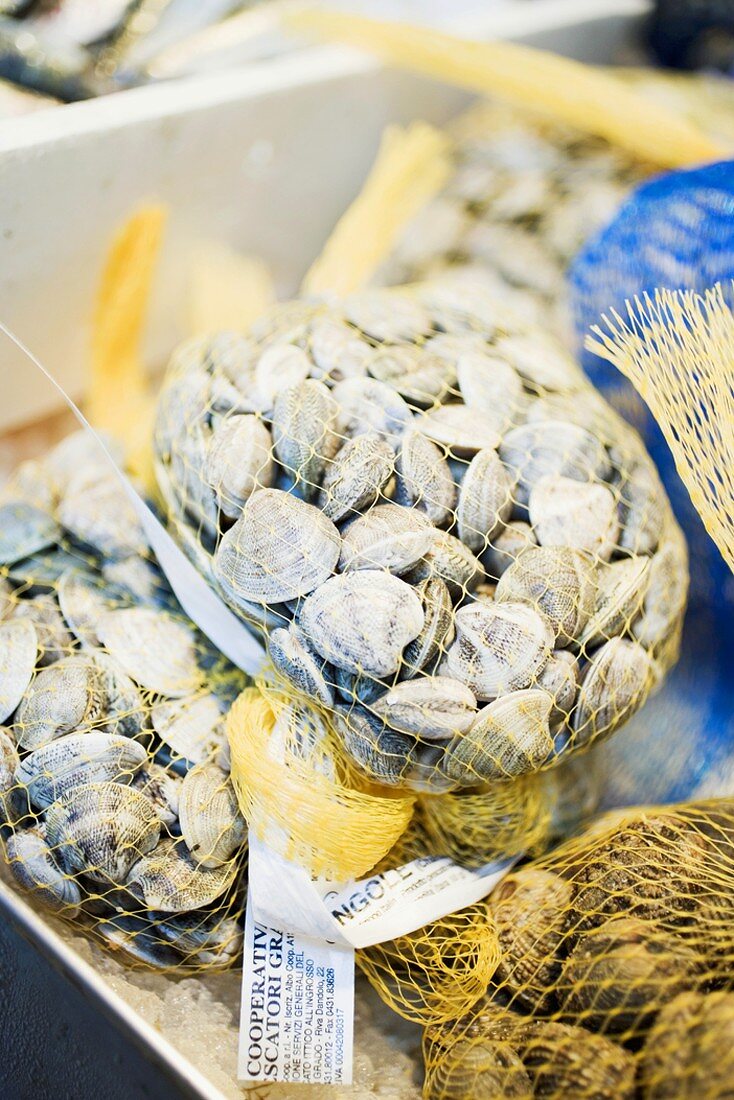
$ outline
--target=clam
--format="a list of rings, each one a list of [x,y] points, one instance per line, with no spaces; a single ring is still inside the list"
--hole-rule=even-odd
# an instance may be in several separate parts
[[[333,673],[334,687],[339,698],[345,702],[358,702],[368,707],[377,700],[389,689],[386,682],[364,674],[360,675],[349,672],[342,669],[334,668]]]
[[[619,515],[621,530],[619,541],[622,548],[635,554],[649,555],[655,551],[662,536],[667,514],[667,503],[664,489],[656,470],[650,462],[637,459],[625,464],[620,492]]]
[[[643,613],[632,626],[632,634],[644,646],[651,649],[666,644],[674,632],[685,604],[688,577],[686,549],[682,534],[678,531],[662,542],[651,559]]]
[[[392,448],[374,432],[358,436],[344,445],[326,471],[318,501],[325,516],[337,523],[373,505],[392,476],[394,468],[394,458]]]
[[[195,528],[198,538],[210,543],[216,538],[218,530],[218,512],[215,494],[205,477],[212,431],[193,425],[177,440],[171,455],[169,478],[175,505],[173,511],[181,514],[189,524]]]
[[[447,653],[442,671],[466,683],[479,699],[492,699],[504,692],[512,692],[529,686],[535,679],[548,659],[553,646],[553,633],[547,621],[535,609],[519,603],[491,603],[487,601],[476,601],[458,609],[455,614],[456,638]]]
[[[131,893],[142,901],[148,909],[169,913],[178,913],[200,908],[213,902],[225,892],[233,882],[237,869],[236,862],[232,861],[220,867],[210,868],[201,865],[198,859],[192,855],[182,840],[164,839],[148,854],[144,854],[134,865],[127,878],[127,885]]]
[[[567,546],[592,553],[603,560],[608,560],[617,544],[619,529],[614,494],[604,485],[576,481],[566,477],[543,477],[534,486],[530,495],[529,507],[530,521],[541,546]]]
[[[97,622],[97,633],[105,648],[129,677],[142,687],[154,692],[173,697],[181,696],[192,691],[201,680],[201,673],[197,664],[194,635],[191,628],[182,621],[163,611],[141,607],[108,610]]]
[[[404,400],[391,386],[372,378],[348,378],[336,385],[332,391],[333,397],[339,408],[339,421],[344,434],[354,437],[367,433],[374,434],[394,447],[398,445],[402,434],[411,426],[413,418],[412,412]]]
[[[554,1004],[554,987],[560,974],[562,960],[564,955],[565,923],[573,892],[572,885],[554,872],[531,865],[509,874],[490,895],[489,911],[498,935],[501,953],[494,980],[508,996],[510,1007],[540,1013],[552,1011]]]
[[[424,347],[415,345],[389,346],[377,350],[370,361],[368,369],[372,377],[391,386],[400,396],[413,405],[421,407],[430,407],[443,399],[455,382],[455,374],[444,358],[430,355]]]
[[[718,991],[705,993],[683,993],[662,1005],[648,1036],[642,1052],[640,1074],[643,1100],[698,1100],[703,1096],[715,1100],[725,1100],[731,1093],[734,1076],[734,995],[729,992]]]
[[[80,543],[91,548],[95,554],[105,558],[125,557],[133,554],[144,555],[148,549],[148,543],[136,511],[114,476],[110,475],[97,481],[93,485],[82,484],[74,491],[68,490],[58,505],[58,517],[61,524]]]
[[[560,420],[527,423],[510,431],[503,437],[499,450],[501,459],[511,472],[517,484],[516,495],[520,503],[527,504],[533,488],[542,479],[563,477],[584,483],[598,479],[603,480],[611,471],[607,453],[601,441],[584,427]]]
[[[172,755],[189,763],[197,764],[208,758],[224,739],[222,724],[222,711],[218,699],[211,693],[202,693],[195,696],[171,701],[162,700],[152,707],[151,720],[154,729]]]
[[[45,839],[45,826],[38,826],[15,831],[6,841],[8,868],[21,887],[33,893],[34,899],[53,909],[63,911],[66,916],[72,917],[76,915],[81,901],[81,892],[76,882],[64,872],[55,859],[54,853]]]
[[[554,649],[548,661],[536,679],[534,686],[548,692],[554,700],[550,716],[551,727],[559,722],[569,721],[575,702],[578,688],[579,674],[578,662],[573,653],[564,649]]]
[[[67,627],[56,599],[51,593],[43,593],[32,598],[17,601],[12,618],[28,618],[34,625],[38,642],[38,664],[42,666],[49,665],[71,653],[74,647],[74,639]]]
[[[396,498],[401,503],[409,505],[424,514],[433,524],[440,525],[447,522],[451,516],[455,500],[456,490],[449,467],[441,450],[419,431],[412,429],[404,433],[396,464],[398,479]]]
[[[98,883],[123,883],[136,862],[157,845],[160,834],[160,821],[149,801],[136,789],[114,782],[102,782],[74,787],[50,806],[46,813],[47,841],[60,865],[68,874],[83,873]]]
[[[416,564],[428,551],[432,544],[435,530],[420,512],[391,503],[374,506],[365,514],[354,519],[344,531],[338,565],[340,571],[368,569],[384,569],[396,574],[404,573]]]
[[[312,377],[335,383],[347,378],[365,376],[368,363],[374,354],[374,349],[351,328],[344,323],[325,317],[319,317],[311,324],[309,334],[309,349],[314,364],[311,371]]]
[[[31,596],[46,592],[56,592],[60,578],[68,569],[89,573],[91,563],[88,557],[84,556],[78,551],[72,552],[58,547],[48,549],[14,563],[8,567],[8,577],[18,588],[22,588],[24,595]]]
[[[275,471],[272,454],[273,447],[270,433],[261,419],[253,415],[237,415],[222,420],[213,431],[208,451],[204,476],[207,483],[214,491],[218,507],[226,516],[236,519],[247,501],[257,488],[272,486]]]
[[[348,321],[374,340],[389,343],[401,341],[416,341],[430,333],[431,325],[429,316],[420,303],[406,295],[389,290],[376,289],[363,291],[349,295],[342,303],[344,315]]]
[[[32,556],[60,541],[62,532],[55,520],[45,512],[26,502],[12,502],[0,506],[0,564],[7,565]]]
[[[179,444],[183,431],[193,429],[199,431],[204,423],[211,405],[211,376],[201,365],[202,342],[198,340],[185,342],[175,351],[167,372],[159,395],[154,435],[154,444],[157,456],[167,462]]]
[[[18,742],[24,749],[31,750],[72,731],[81,732],[104,718],[106,698],[99,670],[91,659],[80,654],[66,658],[37,673],[24,695],[15,717],[15,729]]]
[[[495,450],[484,449],[478,452],[471,461],[461,483],[457,511],[457,529],[460,540],[472,550],[478,552],[486,548],[490,539],[510,517],[513,505],[513,482]]]
[[[548,692],[535,688],[515,691],[496,699],[478,712],[472,725],[466,733],[455,736],[447,748],[444,768],[448,776],[464,785],[473,786],[486,781],[510,779],[538,770],[548,759],[554,749],[549,727],[553,698]]]
[[[606,1037],[581,1028],[555,1022],[529,1021],[522,1028],[522,1042],[518,1049],[518,1053],[531,1079],[536,1097],[572,1097],[576,1100],[633,1100],[635,1094],[635,1060],[632,1054]]]
[[[329,726],[318,710],[307,703],[296,701],[280,706],[269,738],[267,752],[269,757],[290,766],[296,761],[306,762],[315,774],[322,774],[334,779],[335,769]]]
[[[412,569],[407,577],[411,583],[417,583],[428,579],[439,578],[444,581],[454,601],[460,600],[478,584],[484,575],[480,560],[459,539],[445,531],[437,530],[433,534],[432,545],[421,561]]]
[[[160,921],[125,913],[118,913],[106,919],[95,922],[94,931],[114,950],[120,950],[130,957],[156,970],[173,970],[181,968],[181,955],[163,939],[162,927]]]
[[[518,420],[523,401],[522,384],[517,372],[501,357],[487,351],[467,351],[459,357],[457,364],[458,386],[464,402],[467,406],[483,413],[489,420],[493,427],[502,432]]]
[[[360,570],[332,577],[305,600],[300,616],[300,625],[319,654],[332,664],[347,671],[381,677],[395,673],[400,666],[404,648],[418,636],[424,624],[424,613],[419,598],[408,584],[390,574],[375,570]]]
[[[311,368],[311,362],[307,354],[300,347],[283,341],[269,344],[261,354],[255,367],[255,390],[261,402],[262,411],[269,412],[272,408],[279,392],[308,378]]]
[[[38,641],[35,627],[28,619],[20,619],[0,624],[0,722],[3,722],[11,716],[23,698],[33,675],[37,659]]]
[[[242,845],[246,837],[246,824],[240,813],[234,789],[230,780],[223,770],[213,763],[205,763],[197,766],[188,771],[181,785],[179,803],[179,817],[182,836],[192,857],[201,867],[208,868],[220,867],[227,863]]]
[[[63,573],[58,582],[57,596],[61,611],[68,626],[83,646],[96,646],[100,644],[96,631],[97,622],[114,604],[110,597],[98,580],[72,569]]]
[[[330,577],[336,567],[340,550],[340,536],[330,519],[317,508],[279,490],[265,489],[253,494],[236,523],[224,536],[216,553],[215,570],[218,581],[229,598],[237,606],[239,601],[277,603],[303,596],[312,591]]]
[[[552,342],[546,333],[539,332],[518,333],[500,337],[493,346],[496,353],[513,367],[526,383],[541,390],[556,391],[573,391],[583,388],[585,378],[573,358],[560,343]]]
[[[326,706],[333,705],[334,700],[333,689],[323,674],[328,667],[311,647],[304,633],[294,622],[287,629],[280,627],[271,632],[269,638],[269,655],[277,671],[285,677],[297,690],[317,699]]]
[[[297,486],[302,489],[305,500],[311,499],[316,493],[327,465],[334,457],[342,441],[338,431],[339,407],[324,384],[311,378],[280,391],[275,401],[272,430],[275,453],[281,465],[295,476]]]
[[[170,828],[178,823],[179,802],[182,779],[171,771],[153,762],[149,762],[137,771],[130,785],[145,796],[152,805],[162,824]]]
[[[391,727],[405,733],[419,736],[426,740],[442,740],[468,731],[477,716],[476,700],[472,692],[462,683],[444,676],[430,676],[401,682],[392,687],[373,704],[371,710]]]
[[[424,669],[429,671],[438,658],[444,654],[454,638],[453,609],[449,590],[445,582],[437,575],[418,582],[415,588],[424,612],[424,624],[416,638],[411,641],[405,649],[403,656],[403,674],[411,676]]]
[[[4,727],[0,727],[0,824],[13,823],[22,812],[22,797],[16,786],[16,771],[20,762],[19,755],[11,731]]]
[[[135,556],[113,561],[101,562],[101,574],[108,585],[112,585],[122,594],[138,603],[152,605],[161,602],[171,594],[165,578],[156,564],[149,560]]]
[[[457,403],[440,405],[416,418],[416,427],[431,441],[459,456],[471,455],[484,449],[496,449],[500,441],[500,434],[488,421],[484,413],[472,407]]]
[[[230,966],[243,951],[243,931],[238,921],[233,917],[222,917],[219,913],[195,912],[178,914],[156,924],[158,934],[169,941],[180,955],[184,955],[184,962],[197,966]]]
[[[383,721],[359,706],[344,706],[338,705],[334,711],[335,727],[346,752],[364,774],[373,782],[390,786],[400,786],[406,781],[410,770],[411,758],[417,747],[413,737],[386,726]]]
[[[653,662],[649,654],[639,643],[615,637],[598,649],[584,672],[572,723],[577,745],[606,736],[629,719],[643,704],[655,678]]]
[[[428,1100],[531,1100],[534,1094],[529,1078],[518,1056],[509,1044],[485,1039],[457,1038],[427,1069],[423,1095]]]
[[[597,573],[597,590],[594,612],[578,639],[580,646],[589,648],[627,631],[642,609],[650,573],[650,559],[643,556],[634,556],[610,563],[600,563]]]
[[[105,697],[104,714],[104,726],[106,731],[128,737],[136,737],[142,733],[147,722],[147,709],[140,691],[113,658],[104,652],[95,650],[90,653],[99,673],[101,687]]]
[[[38,809],[45,809],[75,787],[102,782],[129,783],[147,760],[147,750],[137,742],[125,737],[95,730],[87,733],[65,735],[45,744],[26,755],[16,770],[16,780],[27,788],[31,803]]]
[[[521,552],[502,574],[498,582],[495,598],[498,602],[511,601],[527,603],[542,613],[554,632],[557,646],[567,646],[577,640],[595,608],[596,588],[596,573],[593,561],[588,554],[568,547],[545,547],[532,547]]]
[[[531,526],[526,522],[519,520],[511,520],[492,540],[481,556],[481,561],[488,577],[498,580],[506,570],[518,557],[521,553],[529,548],[537,545],[537,540]]]

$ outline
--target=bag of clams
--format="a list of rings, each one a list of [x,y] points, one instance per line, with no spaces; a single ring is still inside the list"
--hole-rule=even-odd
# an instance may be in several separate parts
[[[449,1024],[425,1029],[426,1097],[432,1100],[481,1100],[498,1097],[672,1100],[721,1100],[732,1095],[734,1015],[734,800],[723,799],[671,806],[611,812],[545,857],[516,869],[495,889],[484,910],[484,934],[495,942],[496,964],[486,992],[472,1009]]]
[[[184,971],[233,965],[241,953],[246,865],[246,829],[230,779],[223,713],[245,684],[245,677],[223,659],[185,617],[158,566],[121,484],[89,433],[71,434],[41,459],[23,463],[3,491],[0,514],[0,808],[4,854],[9,872],[35,903],[80,924],[110,947],[147,966]]]
[[[401,289],[369,289],[346,297],[282,303],[254,324],[247,338],[228,333],[188,342],[174,354],[161,392],[155,433],[156,471],[172,532],[231,608],[265,639],[276,687],[266,689],[271,699],[239,707],[231,716],[241,743],[232,775],[249,822],[270,844],[319,873],[348,877],[374,868],[405,830],[418,797],[435,838],[476,853],[513,802],[519,833],[502,841],[526,851],[528,783],[610,735],[641,707],[676,658],[687,586],[686,548],[653,465],[637,436],[601,399],[560,344],[510,311],[479,283],[438,280]],[[263,717],[269,709],[280,714],[284,699],[292,701],[285,722]],[[289,768],[303,781],[289,785]]]

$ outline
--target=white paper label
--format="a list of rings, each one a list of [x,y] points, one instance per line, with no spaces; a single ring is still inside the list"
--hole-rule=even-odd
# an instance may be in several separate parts
[[[352,1074],[354,998],[354,949],[347,945],[332,944],[291,932],[274,929],[256,920],[253,904],[248,896],[245,932],[238,1074],[240,1080],[322,1084],[351,1084]]]

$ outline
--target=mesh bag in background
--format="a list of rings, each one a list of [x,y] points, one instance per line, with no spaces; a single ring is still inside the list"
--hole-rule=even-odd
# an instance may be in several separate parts
[[[729,1098],[734,1077],[730,1038],[734,1021],[732,908],[734,904],[734,801],[712,801],[610,814],[542,859],[526,864],[507,876],[488,899],[485,920],[499,944],[499,960],[484,997],[465,1016],[426,1030],[426,1097],[447,1100],[502,1096],[577,1098]]]
[[[0,721],[0,822],[3,858],[14,881],[28,893],[30,901],[78,923],[111,948],[144,965],[173,971],[230,966],[241,953],[246,861],[245,827],[230,780],[223,712],[244,686],[245,678],[216,652],[183,614],[149,548],[132,506],[90,435],[71,434],[43,458],[23,463],[3,491],[0,507]]]
[[[156,432],[157,467],[173,530],[234,611],[266,633],[271,663],[284,684],[321,707],[353,769],[379,789],[436,793],[511,780],[554,766],[577,750],[607,737],[640,707],[675,658],[687,580],[685,547],[653,467],[635,434],[607,408],[557,342],[497,309],[490,293],[445,282],[404,290],[365,291],[334,304],[298,301],[279,307],[256,324],[248,340],[227,335],[187,344],[175,353],[160,399]],[[288,829],[291,806],[276,807]]]

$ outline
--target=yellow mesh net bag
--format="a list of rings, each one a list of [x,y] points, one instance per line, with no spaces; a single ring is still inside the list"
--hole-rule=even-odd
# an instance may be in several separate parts
[[[180,972],[233,965],[241,954],[246,866],[246,829],[231,782],[223,715],[247,680],[217,653],[184,615],[149,548],[133,507],[91,435],[82,432],[67,437],[43,458],[23,463],[3,490],[0,506],[0,817],[3,856],[11,877],[35,903],[77,923],[132,963]]]
[[[716,800],[685,805],[614,812],[547,856],[510,873],[493,892],[486,907],[486,921],[499,941],[499,960],[485,995],[471,1011],[448,1024],[427,1028],[425,1040],[426,1070],[425,1097],[448,1100],[502,1096],[585,1097],[722,1097],[730,1095],[733,1069],[728,1040],[734,1020],[732,906],[734,902],[734,801]]]

